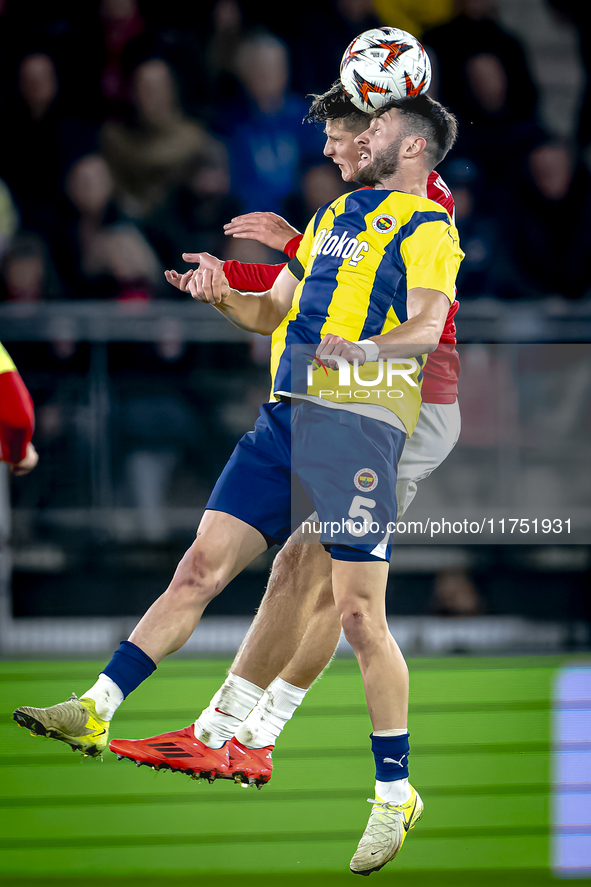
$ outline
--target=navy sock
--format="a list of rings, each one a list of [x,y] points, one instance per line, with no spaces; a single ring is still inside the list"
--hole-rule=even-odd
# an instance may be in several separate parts
[[[384,782],[394,781],[408,777],[409,733],[393,736],[380,736],[370,735],[376,767],[376,780]]]
[[[157,667],[153,660],[137,646],[129,641],[122,641],[118,649],[113,655],[112,659],[102,672],[115,682],[125,697],[138,687],[144,680],[150,676]]]

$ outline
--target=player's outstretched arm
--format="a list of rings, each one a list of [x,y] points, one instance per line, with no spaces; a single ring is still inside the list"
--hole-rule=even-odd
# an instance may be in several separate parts
[[[265,293],[243,293],[233,289],[227,288],[221,301],[214,303],[216,308],[222,313],[234,324],[244,329],[264,335],[271,335],[280,324],[291,308],[297,280],[284,268],[270,290]],[[190,290],[194,297],[201,298],[192,291],[198,286],[194,277],[189,285]]]
[[[288,243],[296,237],[300,237],[300,232],[294,228],[282,217],[272,212],[252,212],[234,218],[224,226],[224,234],[239,239],[252,239],[279,251],[283,252]]]
[[[183,261],[199,264],[202,270],[211,270],[218,282],[228,284],[232,288],[240,291],[262,293],[270,290],[286,263],[275,265],[270,265],[251,263],[244,263],[233,260],[222,261],[209,253],[183,253]],[[182,291],[189,292],[188,283],[197,268],[181,274],[175,271],[166,271],[165,275],[168,282]],[[301,237],[299,236],[292,242],[295,246],[294,255]]]
[[[284,267],[270,290],[263,293],[244,293],[231,288],[221,268],[213,266],[208,262],[200,262],[199,268],[179,276],[177,272],[167,270],[166,277],[169,282],[190,293],[195,300],[211,304],[233,323],[243,329],[269,336],[281,322],[290,309],[297,281]],[[199,257],[205,254],[190,254],[194,261],[200,261]]]

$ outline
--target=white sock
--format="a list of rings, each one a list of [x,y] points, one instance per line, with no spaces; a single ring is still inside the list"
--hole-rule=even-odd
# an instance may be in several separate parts
[[[236,732],[236,738],[245,746],[251,748],[262,748],[275,745],[277,739],[285,726],[305,697],[307,690],[292,685],[277,677],[264,692],[257,704]]]
[[[263,695],[263,689],[236,675],[230,673],[222,686],[214,696],[209,705],[201,714],[195,723],[195,737],[212,748],[219,748],[229,739],[235,735],[236,731],[249,713]]]
[[[397,805],[404,804],[409,798],[411,793],[408,778],[387,782],[377,781],[375,786],[376,798]]]
[[[386,730],[374,730],[373,733],[374,736],[379,736],[383,737],[405,735],[408,731],[407,727],[403,728],[394,728]]]
[[[91,698],[95,703],[96,711],[100,718],[107,721],[111,720],[115,712],[124,700],[124,696],[120,688],[112,679],[105,674],[101,673],[96,683],[86,692],[79,698]]]

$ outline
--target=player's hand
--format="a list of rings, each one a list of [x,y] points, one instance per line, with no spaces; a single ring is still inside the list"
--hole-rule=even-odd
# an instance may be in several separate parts
[[[336,361],[330,361],[330,355],[340,356],[345,358],[349,364],[357,359],[359,367],[366,362],[366,354],[363,348],[356,344],[333,334],[326,334],[316,350],[316,356],[327,366],[331,369],[338,369],[338,365]]]
[[[39,456],[33,444],[30,441],[27,445],[25,457],[20,462],[13,465],[11,470],[14,475],[18,476],[25,475],[35,468],[39,460]]]
[[[208,253],[183,253],[183,260],[190,263],[196,263],[200,267],[188,271],[181,275],[174,270],[165,272],[167,281],[182,291],[190,293],[194,299],[212,304],[219,304],[230,290],[229,284],[223,270],[224,263],[216,257]]]
[[[193,272],[188,284],[188,291],[195,300],[215,305],[221,304],[226,296],[232,291],[223,270],[223,263],[220,262],[216,267],[208,267],[205,263],[201,264],[198,269]]]
[[[168,270],[164,272],[167,281],[178,289],[183,292],[189,292],[188,285],[189,281],[195,272],[195,269],[191,269],[183,274],[179,274],[176,270]]]
[[[194,253],[188,253],[186,252],[181,255],[184,261],[190,264],[198,264],[200,270],[208,269],[213,271],[220,270],[223,272],[223,261],[212,255],[206,252]]]
[[[208,253],[204,252],[202,253],[183,253],[182,257],[185,262],[198,264],[201,270],[208,269],[214,270],[221,269],[223,272],[223,262],[216,257]],[[196,272],[196,269],[192,269],[182,274],[174,270],[165,271],[165,276],[168,282],[183,292],[189,292],[189,282]]]
[[[231,236],[240,239],[252,239],[279,251],[283,251],[288,242],[301,233],[294,228],[283,218],[273,212],[253,212],[233,218],[230,223],[224,225],[224,232],[227,236]]]

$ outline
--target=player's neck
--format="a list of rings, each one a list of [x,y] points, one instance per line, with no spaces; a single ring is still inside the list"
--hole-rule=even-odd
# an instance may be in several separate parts
[[[404,173],[398,170],[395,174],[384,179],[375,185],[375,189],[392,190],[401,191],[423,197],[427,197],[427,174],[416,171]]]

